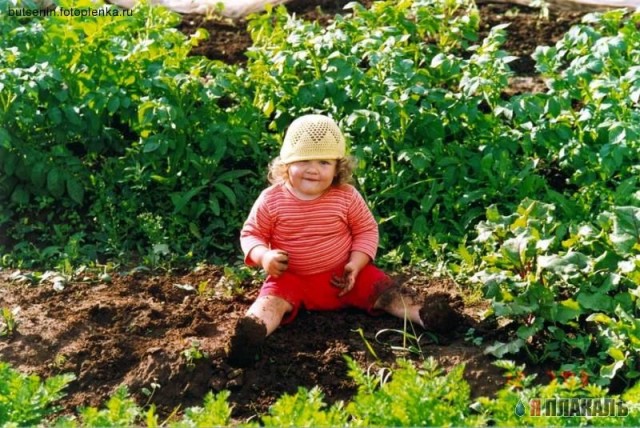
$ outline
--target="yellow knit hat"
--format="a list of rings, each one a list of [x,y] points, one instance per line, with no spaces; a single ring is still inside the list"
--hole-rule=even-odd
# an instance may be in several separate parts
[[[339,128],[333,119],[322,115],[312,114],[300,117],[292,122],[287,131],[280,154],[280,160],[286,164],[294,162],[306,160],[331,159],[337,159],[345,157],[345,140]]]

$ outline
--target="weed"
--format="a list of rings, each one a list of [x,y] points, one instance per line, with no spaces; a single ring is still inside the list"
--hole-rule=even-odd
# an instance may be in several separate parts
[[[364,334],[363,328],[359,328],[351,331],[358,333],[364,343],[366,348],[369,352],[375,359],[376,361],[380,360],[378,356],[368,340],[366,338]]]
[[[180,355],[184,360],[188,368],[191,369],[195,368],[195,362],[199,360],[204,358],[208,358],[208,354],[202,350],[200,342],[196,340],[192,340],[189,348],[182,351]]]
[[[529,4],[530,7],[534,8],[539,9],[539,16],[542,20],[547,21],[549,20],[549,7],[550,5],[548,1],[544,0],[531,0]]]
[[[24,375],[13,369],[6,363],[0,361],[0,426],[36,426],[48,415],[58,410],[53,404],[63,396],[63,391],[69,383],[75,379],[75,375],[69,374],[54,376],[43,381],[36,375]]]
[[[424,334],[430,335],[433,341],[437,341],[437,337],[428,332],[418,335],[414,326],[408,316],[406,303],[403,296],[402,300],[404,308],[403,326],[403,330],[393,329],[383,329],[377,332],[374,339],[379,343],[389,346],[394,351],[407,352],[418,356],[424,359],[424,356],[421,344],[422,339]],[[402,340],[401,346],[393,345],[388,341],[382,341],[380,337],[388,333],[399,334]]]
[[[469,328],[465,334],[465,341],[472,343],[475,346],[481,346],[483,342],[483,337],[481,336],[476,336],[476,330],[473,328]]]
[[[1,307],[0,314],[2,318],[2,325],[0,325],[0,336],[13,336],[16,330],[18,324],[15,316],[19,312],[20,308],[15,308],[12,310],[6,307]]]
[[[141,390],[142,394],[146,396],[147,397],[147,401],[146,402],[142,407],[147,407],[150,403],[155,393],[158,389],[160,389],[161,385],[156,382],[152,382],[151,384],[150,382],[150,389],[144,386]]]

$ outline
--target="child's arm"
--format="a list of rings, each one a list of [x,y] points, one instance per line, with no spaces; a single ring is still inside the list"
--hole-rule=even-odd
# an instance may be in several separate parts
[[[351,253],[349,262],[345,266],[344,273],[341,278],[335,277],[332,280],[332,284],[337,287],[342,289],[338,295],[340,297],[347,293],[354,287],[356,279],[359,273],[371,260],[370,256],[363,252],[359,251],[352,251]]]
[[[261,265],[267,274],[276,277],[280,276],[288,267],[288,253],[282,250],[271,250],[267,247],[263,245],[259,245],[250,250],[248,257],[254,264]]]
[[[288,267],[288,256],[286,252],[281,250],[270,250],[269,245],[272,232],[273,220],[265,202],[265,196],[267,191],[265,189],[255,202],[247,219],[244,224],[240,234],[240,241],[242,249],[245,255],[245,262],[250,265],[255,265],[262,266],[266,273],[276,277],[282,274]]]

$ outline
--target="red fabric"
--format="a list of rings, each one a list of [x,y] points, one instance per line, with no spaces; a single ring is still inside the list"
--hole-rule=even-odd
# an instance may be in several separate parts
[[[355,287],[342,297],[338,297],[340,289],[330,284],[333,275],[342,276],[344,267],[327,272],[310,275],[297,275],[287,271],[277,278],[269,276],[261,288],[260,296],[277,296],[287,301],[293,306],[293,310],[284,316],[282,324],[287,324],[294,320],[300,308],[304,307],[309,310],[337,310],[351,307],[363,309],[372,314],[378,313],[373,307],[380,294],[392,285],[390,278],[382,271],[372,264],[368,264],[361,271],[356,279]]]

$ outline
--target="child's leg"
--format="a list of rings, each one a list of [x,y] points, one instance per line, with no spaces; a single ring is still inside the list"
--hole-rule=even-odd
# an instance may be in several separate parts
[[[228,360],[231,365],[241,367],[247,367],[256,361],[260,355],[260,350],[267,336],[273,332],[280,324],[282,319],[285,314],[293,309],[292,305],[284,299],[274,296],[267,295],[265,296],[260,296],[251,306],[245,315],[236,324],[227,349]]]
[[[463,302],[460,296],[456,294],[450,295],[443,292],[435,292],[420,299],[410,291],[402,291],[399,287],[395,286],[383,291],[376,301],[374,308],[383,310],[400,318],[406,318],[428,331],[443,336],[449,336],[464,324]]]
[[[424,324],[421,318],[420,313],[421,305],[415,295],[404,292],[397,286],[392,286],[380,294],[374,305],[374,309],[383,310],[388,313],[402,319],[407,319],[416,324],[424,328]]]
[[[266,328],[266,336],[270,335],[280,324],[284,315],[293,310],[293,306],[287,301],[279,297],[267,295],[259,297],[250,307],[245,316],[250,317],[262,322]]]

